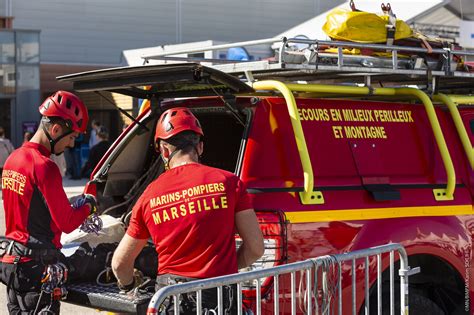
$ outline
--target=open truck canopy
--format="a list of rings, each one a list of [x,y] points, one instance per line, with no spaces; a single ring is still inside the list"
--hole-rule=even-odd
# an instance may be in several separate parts
[[[185,64],[177,64],[150,66],[128,67],[124,67],[92,71],[68,75],[57,77],[58,80],[64,82],[71,82],[75,91],[85,92],[98,91],[105,91],[123,94],[138,98],[146,99],[157,98],[170,98],[200,96],[213,96],[225,94],[248,93],[254,91],[251,87],[233,76],[212,68],[193,63],[187,63]]]

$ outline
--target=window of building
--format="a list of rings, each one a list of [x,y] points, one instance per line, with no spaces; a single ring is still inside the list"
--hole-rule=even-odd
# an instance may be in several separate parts
[[[18,63],[39,63],[39,32],[29,32],[17,31],[17,43]]]
[[[18,88],[22,90],[39,90],[39,67],[32,65],[17,65],[17,72],[18,70],[17,76]]]
[[[7,65],[3,64],[5,65],[0,65],[0,95],[13,95],[16,93],[15,66],[13,65]]]
[[[15,61],[15,42],[14,33],[10,31],[0,31],[0,64],[10,63],[14,63]]]

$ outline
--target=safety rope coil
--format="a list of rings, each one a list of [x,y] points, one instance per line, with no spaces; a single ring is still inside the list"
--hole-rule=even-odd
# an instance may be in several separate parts
[[[300,279],[298,290],[299,300],[299,308],[302,313],[307,314],[308,297],[307,290],[311,290],[311,297],[314,302],[314,306],[317,314],[330,314],[331,306],[336,296],[339,284],[338,277],[338,270],[340,266],[336,258],[332,255],[321,257],[313,261],[313,267],[310,269],[314,276],[313,287],[309,287],[304,280],[305,278],[304,274],[305,270],[301,270]],[[318,277],[319,273],[326,275],[319,282]],[[319,312],[319,306],[321,306],[321,312]]]

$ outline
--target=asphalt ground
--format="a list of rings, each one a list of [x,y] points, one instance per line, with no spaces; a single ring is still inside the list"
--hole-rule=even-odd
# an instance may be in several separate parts
[[[107,312],[103,312],[94,309],[82,307],[67,303],[62,302],[61,305],[61,314],[88,315],[99,315],[112,314]],[[82,193],[85,185],[87,181],[86,179],[76,180],[70,180],[64,177],[63,182],[64,188],[68,196],[71,197]],[[8,314],[7,307],[6,288],[4,285],[0,284],[0,314]],[[0,221],[0,235],[5,235],[5,223],[3,207],[3,201],[1,202]],[[1,190],[0,193],[1,196]]]

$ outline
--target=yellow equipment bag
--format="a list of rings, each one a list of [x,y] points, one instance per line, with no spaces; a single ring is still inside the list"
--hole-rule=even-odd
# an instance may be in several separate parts
[[[340,8],[336,8],[329,13],[326,18],[326,22],[323,26],[323,31],[330,37],[335,40],[340,40],[357,42],[362,43],[383,43],[387,41],[387,27],[390,17],[389,15],[382,15],[380,16],[374,13],[359,11],[353,11]],[[397,19],[395,25],[395,40],[406,38],[412,36],[412,31],[408,24],[401,20]]]

